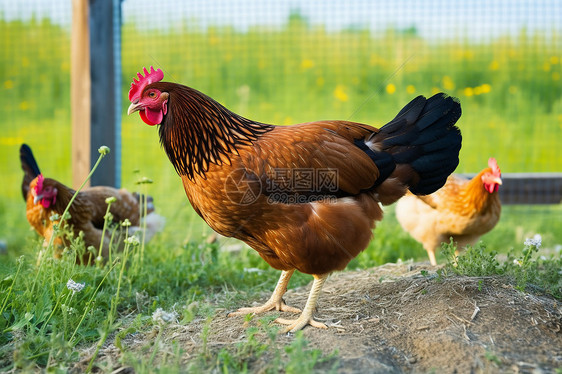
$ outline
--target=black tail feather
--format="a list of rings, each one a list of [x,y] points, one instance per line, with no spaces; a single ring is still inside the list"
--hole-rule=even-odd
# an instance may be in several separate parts
[[[33,179],[35,179],[41,172],[34,157],[30,147],[26,144],[22,144],[20,148],[20,159],[22,170],[24,171],[24,175],[22,183],[22,192],[24,200],[28,199],[27,198],[27,194],[29,190],[29,185]]]
[[[459,162],[458,155],[461,147],[462,137],[459,129],[455,125],[461,114],[461,108],[458,100],[441,93],[426,100],[423,96],[419,96],[406,105],[393,120],[381,128],[379,133],[375,134],[375,139],[382,151],[391,154],[396,164],[409,164],[419,176],[417,183],[409,186],[410,192],[422,195],[432,193],[444,185],[448,176],[455,170]]]

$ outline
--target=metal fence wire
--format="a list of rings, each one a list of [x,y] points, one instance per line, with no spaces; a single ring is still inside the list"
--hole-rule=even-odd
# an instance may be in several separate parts
[[[142,126],[137,116],[126,117],[127,92],[132,79],[143,67],[156,66],[164,71],[165,79],[185,84],[202,91],[243,116],[263,122],[283,125],[322,119],[344,119],[381,126],[392,118],[405,103],[420,94],[428,96],[441,91],[460,98],[464,113],[459,123],[464,136],[458,173],[475,173],[487,166],[487,158],[496,157],[504,174],[525,173],[524,179],[536,173],[562,173],[562,2],[553,0],[447,1],[398,0],[393,2],[360,0],[340,1],[262,1],[240,0],[172,1],[126,0],[121,3],[121,52],[117,57],[122,67],[120,94],[122,130],[122,185],[131,186],[137,176],[133,171],[138,169],[159,183],[154,187],[163,200],[173,184],[181,192],[177,177],[158,144],[155,132]],[[30,144],[49,173],[62,180],[70,181],[70,49],[72,2],[57,0],[0,1],[0,87],[2,100],[0,104],[2,158],[0,174],[10,177],[8,196],[17,196],[21,175],[17,167],[17,147],[23,142]],[[555,179],[547,190],[556,196],[545,200],[545,183],[535,181],[532,188],[523,181],[516,194],[532,196],[507,200],[517,203],[545,202],[560,204],[559,174],[550,174]],[[559,220],[561,211],[557,208],[548,212]]]

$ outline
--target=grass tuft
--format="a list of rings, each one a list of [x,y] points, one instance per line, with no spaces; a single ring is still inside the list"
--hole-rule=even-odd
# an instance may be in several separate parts
[[[498,259],[498,253],[492,250],[487,250],[485,245],[481,242],[473,247],[469,246],[459,256],[455,255],[456,247],[452,241],[442,245],[442,251],[447,257],[448,261],[444,271],[445,275],[450,274],[478,277],[492,276],[497,275],[508,279],[521,291],[546,294],[558,299],[562,299],[562,255],[554,254],[549,257],[537,255],[542,244],[539,234],[533,238],[525,240],[523,248],[520,252],[512,249],[508,252],[506,260],[500,263]]]

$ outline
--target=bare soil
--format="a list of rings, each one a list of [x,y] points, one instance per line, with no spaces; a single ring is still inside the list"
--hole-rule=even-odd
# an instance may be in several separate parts
[[[334,357],[315,366],[319,372],[335,367],[338,373],[513,373],[550,373],[562,369],[562,303],[549,297],[520,292],[502,278],[437,277],[434,267],[422,264],[389,264],[372,269],[333,274],[327,281],[319,301],[316,318],[330,326],[326,331],[308,326],[304,330],[304,337],[309,343],[309,348],[318,349],[327,355],[337,351]],[[206,346],[211,351],[233,346],[246,340],[247,326],[258,323],[253,320],[248,323],[241,317],[226,318],[228,311],[219,309],[210,323]],[[200,319],[184,326],[167,325],[161,343],[178,342],[184,351],[182,361],[186,363],[201,353],[204,320]],[[310,289],[309,285],[288,292],[284,298],[289,305],[303,308]],[[121,343],[131,349],[146,347],[148,341],[154,340],[154,334],[133,334],[125,337]],[[109,340],[99,358],[116,362],[119,351]],[[266,355],[248,365],[251,372],[263,371]],[[277,338],[276,344],[287,345],[293,341],[294,336],[282,335]],[[265,342],[269,341],[266,336],[257,337]],[[291,318],[292,314],[282,313],[284,317]],[[269,298],[264,293],[262,302]],[[280,312],[268,312],[273,316]]]

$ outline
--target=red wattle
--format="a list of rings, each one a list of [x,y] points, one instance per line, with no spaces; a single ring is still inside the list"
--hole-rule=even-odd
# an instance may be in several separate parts
[[[159,110],[153,110],[149,108],[146,108],[144,112],[145,112],[147,119],[153,124],[159,124],[162,122],[163,118],[163,113],[161,109]]]
[[[151,126],[153,126],[157,124],[150,121],[147,117],[145,113],[145,110],[140,110],[142,111],[139,111],[140,116],[143,121],[147,124]]]

